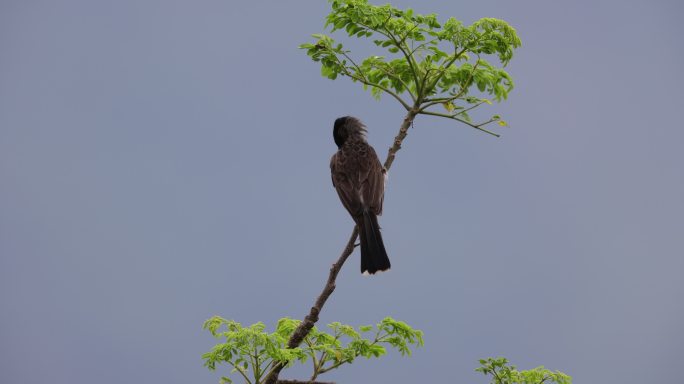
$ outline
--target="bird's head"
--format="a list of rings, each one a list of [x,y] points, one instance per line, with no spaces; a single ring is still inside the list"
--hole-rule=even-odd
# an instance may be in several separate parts
[[[350,116],[336,118],[334,125],[333,134],[334,140],[339,149],[341,148],[350,137],[358,137],[365,138],[366,128],[364,124],[357,118]]]

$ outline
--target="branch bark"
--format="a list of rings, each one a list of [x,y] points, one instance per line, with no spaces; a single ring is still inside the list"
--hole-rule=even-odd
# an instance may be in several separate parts
[[[335,282],[337,276],[347,258],[351,255],[355,247],[354,245],[358,235],[358,229],[355,225],[349,240],[338,260],[332,266],[330,270],[328,279],[321,294],[319,295],[309,313],[293,333],[288,342],[288,348],[296,348],[304,339],[318,320],[323,306],[336,287]],[[278,376],[284,365],[278,362],[270,371],[264,382],[266,384],[274,384],[279,381]]]
[[[343,265],[354,249],[354,245],[358,236],[358,227],[355,225],[349,240],[337,261],[331,267],[327,281],[321,293],[316,300],[308,315],[304,319],[293,333],[288,342],[288,348],[296,348],[304,339],[318,320],[321,311],[328,298],[334,292],[336,278]],[[384,164],[385,170],[389,170],[403,141],[406,137],[410,126],[418,113],[419,105],[417,102],[408,112],[403,121],[391,147],[389,148],[387,157]],[[287,380],[278,380],[279,373],[285,366],[279,363],[270,370],[263,384],[309,383],[305,381]]]
[[[396,156],[396,154],[401,148],[401,144],[408,134],[408,130],[412,123],[418,113],[419,107],[418,101],[413,108],[409,110],[403,121],[401,125],[398,133],[394,140],[393,145],[389,148],[387,157],[384,164],[385,168],[388,172]]]

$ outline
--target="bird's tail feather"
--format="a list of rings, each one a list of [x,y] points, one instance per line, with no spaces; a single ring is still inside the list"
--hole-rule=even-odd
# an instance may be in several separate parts
[[[389,270],[391,266],[388,256],[385,249],[376,215],[372,212],[364,210],[362,219],[359,223],[360,227],[359,229],[361,248],[361,272],[366,273],[373,274],[379,271]]]

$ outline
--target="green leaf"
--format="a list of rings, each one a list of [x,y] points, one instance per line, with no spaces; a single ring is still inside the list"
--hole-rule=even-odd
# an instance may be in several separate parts
[[[372,357],[379,357],[385,354],[386,354],[386,350],[383,346],[379,345],[373,345],[369,346],[369,356],[366,357]]]
[[[332,68],[325,66],[321,66],[321,75],[330,79],[334,79],[336,78],[336,74],[334,70]]]

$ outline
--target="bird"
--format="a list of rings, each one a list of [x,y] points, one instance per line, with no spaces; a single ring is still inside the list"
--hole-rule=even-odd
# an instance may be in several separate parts
[[[391,266],[382,238],[377,217],[382,214],[386,171],[379,159],[374,149],[366,140],[366,127],[357,117],[345,116],[336,119],[334,123],[333,134],[334,141],[338,148],[337,152],[332,155],[330,163],[332,182],[343,205],[352,217],[358,228],[360,238],[361,258],[361,273],[365,275],[389,270]]]

